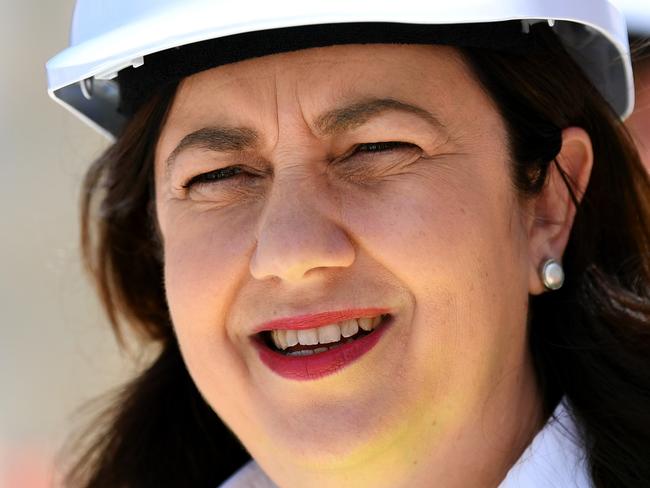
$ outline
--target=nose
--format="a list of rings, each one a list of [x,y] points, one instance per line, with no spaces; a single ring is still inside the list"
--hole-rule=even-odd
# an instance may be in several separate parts
[[[293,283],[304,279],[308,271],[316,268],[349,267],[355,259],[355,249],[347,233],[332,217],[336,212],[331,205],[329,195],[325,192],[315,191],[316,185],[306,177],[299,181],[274,182],[275,188],[270,194],[257,228],[257,245],[250,263],[250,271],[253,277],[260,280],[276,277],[287,283]]]

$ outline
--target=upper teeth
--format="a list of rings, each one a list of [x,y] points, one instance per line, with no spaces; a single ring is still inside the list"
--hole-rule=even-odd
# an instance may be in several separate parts
[[[316,328],[293,330],[273,330],[271,334],[274,343],[276,347],[283,350],[287,348],[298,344],[307,345],[325,344],[338,342],[342,337],[346,338],[354,335],[361,329],[367,331],[373,330],[381,321],[381,315],[373,318],[367,318],[351,319],[336,323],[326,325]]]

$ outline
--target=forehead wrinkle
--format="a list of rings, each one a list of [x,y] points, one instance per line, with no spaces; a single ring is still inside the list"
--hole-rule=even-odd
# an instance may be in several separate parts
[[[371,98],[352,103],[346,106],[334,109],[318,117],[314,124],[316,128],[321,134],[328,135],[338,133],[354,129],[364,124],[373,117],[387,111],[398,111],[410,113],[418,116],[424,119],[438,130],[445,129],[444,124],[433,114],[419,107],[391,98]]]

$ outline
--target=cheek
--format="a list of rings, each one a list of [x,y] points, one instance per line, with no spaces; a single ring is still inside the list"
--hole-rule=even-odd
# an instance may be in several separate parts
[[[426,171],[419,171],[419,178],[408,179],[376,194],[364,193],[349,196],[343,206],[343,219],[361,242],[361,247],[373,254],[404,282],[416,284],[419,291],[435,296],[443,283],[447,289],[463,288],[465,293],[494,291],[488,292],[494,300],[503,295],[497,285],[505,286],[504,280],[521,270],[520,262],[525,258],[525,230],[519,218],[516,200],[506,177],[492,176],[506,171],[494,163],[493,168],[485,168],[481,174],[457,168],[451,171],[444,167]],[[471,168],[480,165],[468,163]],[[489,282],[495,286],[486,287]]]
[[[165,258],[165,282],[168,301],[173,317],[183,324],[186,317],[200,319],[198,323],[212,322],[222,308],[230,289],[238,282],[241,269],[237,269],[237,263],[244,259],[247,252],[244,234],[225,227],[214,226],[217,219],[212,219],[209,211],[204,213],[192,213],[182,214],[173,219],[164,240]]]
[[[492,176],[506,173],[504,168],[495,166],[481,171],[431,170],[416,180],[409,180],[401,190],[397,185],[384,195],[351,200],[345,212],[352,228],[358,229],[361,246],[393,273],[412,294],[415,308],[407,347],[414,362],[399,367],[416,368],[422,381],[443,397],[461,399],[463,389],[483,396],[503,370],[513,365],[525,350],[525,323],[527,303],[527,271],[523,228],[518,217],[518,208],[507,178]],[[484,162],[467,165],[476,169]]]
[[[246,240],[247,233],[245,220],[233,215],[229,218],[220,218],[211,211],[199,212],[186,210],[180,205],[168,207],[165,214],[167,231],[164,237],[165,258],[164,263],[165,289],[172,320],[186,364],[199,389],[203,391],[204,387],[219,389],[219,385],[231,385],[242,383],[230,380],[245,374],[245,367],[237,349],[237,345],[225,326],[233,298],[248,270],[247,261],[253,243]],[[217,226],[217,222],[226,223]]]

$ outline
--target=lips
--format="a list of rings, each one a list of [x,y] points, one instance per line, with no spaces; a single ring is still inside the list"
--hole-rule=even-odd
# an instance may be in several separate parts
[[[332,374],[348,366],[368,352],[375,346],[395,319],[392,314],[383,314],[379,323],[370,331],[361,330],[353,336],[348,338],[342,337],[340,341],[335,344],[307,346],[298,345],[283,351],[277,348],[270,339],[270,330],[278,329],[267,329],[254,337],[253,343],[263,364],[280,376],[292,380],[315,380]],[[282,330],[292,330],[285,327],[292,324],[295,329],[306,329],[310,326],[332,323],[332,318],[338,318],[349,319],[350,313],[335,313],[325,316],[321,313],[316,321],[302,320],[289,322],[284,321]],[[366,317],[374,311],[367,309],[363,311]],[[309,354],[296,354],[296,348]],[[272,323],[277,327],[279,321]]]
[[[390,313],[391,310],[387,308],[365,308],[363,309],[352,309],[329,312],[325,312],[273,320],[262,324],[254,329],[254,333],[279,329],[290,330],[313,328],[350,319],[356,319],[366,317],[373,317],[379,315]]]

